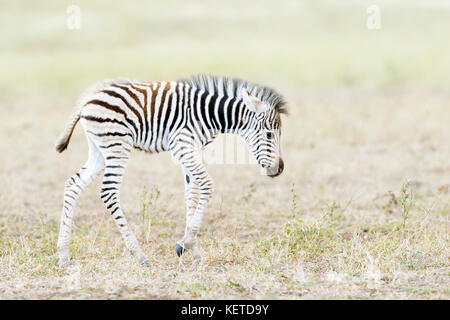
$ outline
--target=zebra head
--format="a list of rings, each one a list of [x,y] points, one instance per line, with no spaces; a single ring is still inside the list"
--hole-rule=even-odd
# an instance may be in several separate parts
[[[251,112],[249,122],[251,123],[243,133],[243,137],[247,142],[250,149],[261,167],[265,169],[267,175],[271,177],[275,177],[281,174],[284,168],[284,163],[281,154],[281,144],[280,140],[281,132],[281,126],[280,109],[275,106],[270,106],[251,94],[244,88],[242,88],[242,98],[245,105]],[[279,104],[285,104],[281,100]]]

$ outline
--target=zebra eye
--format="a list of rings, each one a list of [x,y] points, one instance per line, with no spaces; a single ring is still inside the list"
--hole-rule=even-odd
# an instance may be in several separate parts
[[[267,139],[270,140],[274,138],[274,134],[270,131],[267,131],[266,134]]]

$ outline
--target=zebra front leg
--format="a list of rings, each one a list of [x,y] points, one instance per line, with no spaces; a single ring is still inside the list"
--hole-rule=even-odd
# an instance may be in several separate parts
[[[199,190],[197,182],[193,178],[189,172],[189,171],[183,168],[183,172],[185,180],[185,193],[186,213],[186,228],[184,238],[177,242],[176,251],[177,255],[180,257],[188,247],[191,248],[197,244],[193,242],[193,238],[189,238],[189,234],[187,227],[190,223],[189,223],[194,214],[198,204],[199,196]]]
[[[197,236],[200,229],[204,211],[206,208],[206,206],[214,191],[214,183],[212,179],[209,175],[203,166],[203,171],[196,174],[194,176],[199,186],[200,191],[198,204],[194,214],[188,222],[187,228],[187,237],[193,237],[194,243],[192,249],[192,253],[194,260],[200,263],[203,263],[203,260],[201,256],[201,252],[197,240]]]
[[[193,180],[191,183],[193,184],[186,198],[186,205],[189,209],[192,208],[192,204],[197,203],[194,213],[193,214],[188,210],[187,214],[185,235],[182,241],[177,245],[177,253],[182,252],[179,247],[181,244],[184,248],[192,250],[191,251],[194,261],[201,263],[203,262],[200,248],[199,246],[197,237],[200,230],[203,214],[207,204],[214,190],[214,184],[212,179],[207,172],[205,167],[200,161],[195,163],[187,164],[184,167],[186,171],[190,170],[189,173]]]
[[[116,146],[114,151],[109,149],[103,153],[106,160],[105,167],[105,171],[100,196],[118,228],[128,248],[132,254],[134,254],[140,264],[144,266],[150,266],[147,258],[143,252],[133,232],[129,227],[124,214],[121,208],[120,199],[120,187],[125,169],[126,164],[129,158],[129,151],[124,149],[120,146]]]
[[[104,160],[102,155],[90,139],[88,139],[89,149],[89,156],[88,160],[82,168],[77,173],[67,180],[65,184],[64,201],[61,217],[60,229],[59,234],[57,247],[59,256],[59,265],[62,267],[67,267],[70,263],[70,251],[69,247],[74,208],[77,201],[85,189],[93,180],[104,167]]]

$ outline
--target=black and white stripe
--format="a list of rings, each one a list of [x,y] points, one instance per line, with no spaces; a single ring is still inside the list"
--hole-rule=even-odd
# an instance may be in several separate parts
[[[170,151],[182,166],[185,177],[185,196],[187,212],[185,237],[178,243],[177,251],[180,255],[185,249],[191,249],[195,259],[200,261],[201,257],[196,238],[206,205],[213,192],[213,182],[201,160],[201,150],[220,133],[235,133],[243,136],[261,166],[265,168],[269,176],[277,176],[283,169],[280,148],[281,113],[286,113],[282,97],[270,88],[259,86],[243,80],[209,75],[199,75],[173,82],[145,82],[125,80],[115,80],[103,82],[91,89],[79,100],[77,109],[57,143],[56,149],[61,152],[66,149],[75,126],[79,120],[85,131],[89,146],[89,157],[85,165],[72,177],[66,183],[60,233],[58,243],[61,266],[69,263],[69,250],[70,234],[74,207],[78,198],[99,172],[104,168],[104,174],[100,195],[122,234],[128,247],[137,257],[140,263],[149,264],[134,234],[129,228],[120,205],[120,186],[132,147],[153,153]]]

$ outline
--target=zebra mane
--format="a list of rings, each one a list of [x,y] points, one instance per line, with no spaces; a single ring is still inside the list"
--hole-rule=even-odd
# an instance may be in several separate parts
[[[217,75],[207,74],[201,74],[192,75],[187,78],[178,79],[177,81],[188,84],[192,87],[214,93],[225,94],[239,99],[242,97],[240,89],[245,88],[249,93],[262,101],[270,107],[275,109],[278,112],[282,114],[288,114],[285,99],[278,93],[274,89],[249,82],[243,79]]]

